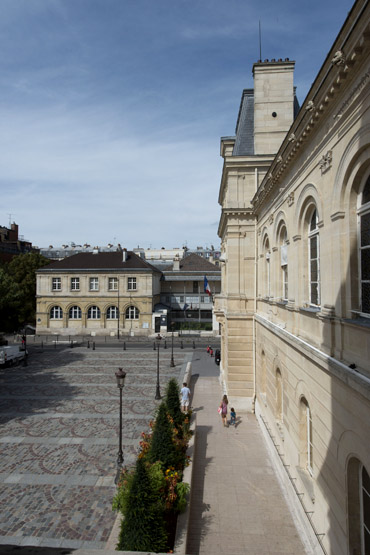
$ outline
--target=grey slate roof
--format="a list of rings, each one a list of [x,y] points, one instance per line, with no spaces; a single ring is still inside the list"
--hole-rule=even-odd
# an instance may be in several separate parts
[[[238,117],[236,127],[236,131],[235,142],[233,150],[233,156],[245,156],[254,155],[254,89],[244,89],[242,95]],[[294,120],[296,117],[300,108],[296,94],[296,90],[294,87]]]
[[[237,156],[254,155],[254,89],[244,89],[242,95],[238,117],[236,127],[236,138],[233,151],[233,156]]]
[[[144,270],[160,273],[159,270],[131,251],[127,251],[127,260],[123,262],[123,252],[109,252],[87,253],[79,253],[48,265],[38,270],[40,272],[71,270]]]
[[[173,270],[173,266],[170,268],[166,268],[162,270],[163,274],[163,279],[166,281],[193,281],[191,280],[202,281],[205,275],[212,281],[221,281],[221,269],[202,257],[195,254],[191,254],[180,260],[180,270]]]

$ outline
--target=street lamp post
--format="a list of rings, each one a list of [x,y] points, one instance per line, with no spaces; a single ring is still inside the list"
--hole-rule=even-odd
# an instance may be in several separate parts
[[[174,340],[174,332],[175,324],[173,321],[171,324],[172,337],[171,354],[171,358],[170,367],[175,367],[173,352]]]
[[[156,389],[155,400],[157,400],[161,399],[160,391],[159,376],[159,350],[161,337],[159,333],[157,337],[156,336],[157,346],[157,378]]]
[[[122,442],[122,392],[124,385],[126,374],[121,367],[115,374],[117,382],[117,386],[120,391],[120,398],[119,421],[119,446],[117,462],[117,471],[115,481],[116,485],[118,482],[121,474],[124,458],[123,459]]]

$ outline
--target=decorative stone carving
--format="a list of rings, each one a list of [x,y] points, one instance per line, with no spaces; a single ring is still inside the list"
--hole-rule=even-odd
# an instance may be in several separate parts
[[[288,206],[292,206],[294,202],[294,192],[290,192],[287,198],[287,200]]]
[[[279,157],[277,159],[277,163],[279,164],[283,162],[283,159],[281,155],[279,155]]]
[[[312,111],[315,107],[315,106],[312,100],[309,100],[307,104],[305,110],[308,111]]]
[[[332,162],[332,151],[330,150],[325,154],[323,155],[319,163],[319,164],[321,171],[322,174],[326,172],[331,168]]]
[[[341,51],[337,51],[331,61],[334,65],[344,65],[346,60],[346,58],[343,52]]]
[[[271,213],[268,219],[269,224],[272,225],[272,224],[274,220],[274,215],[272,214]]]
[[[288,139],[289,142],[295,142],[297,139],[294,133],[291,133],[291,134]]]
[[[370,67],[368,69],[361,79],[351,91],[348,97],[342,105],[337,113],[333,115],[333,118],[342,118],[343,114],[355,101],[363,89],[367,86],[370,76]]]

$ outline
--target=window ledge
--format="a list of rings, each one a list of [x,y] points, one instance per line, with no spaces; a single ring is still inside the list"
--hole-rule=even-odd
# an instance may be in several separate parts
[[[283,299],[279,300],[278,301],[277,299],[276,304],[283,307],[287,307],[286,306],[288,303],[288,301]]]
[[[313,314],[319,313],[321,310],[321,308],[319,307],[310,306],[306,307],[300,307],[299,310],[301,312],[305,312]]]
[[[313,503],[315,503],[314,484],[312,476],[308,473],[308,471],[298,466],[296,468],[297,472],[306,491],[312,502]]]
[[[350,319],[343,319],[343,322],[350,325],[359,326],[370,329],[370,319],[366,317],[361,317],[359,314],[356,318]]]

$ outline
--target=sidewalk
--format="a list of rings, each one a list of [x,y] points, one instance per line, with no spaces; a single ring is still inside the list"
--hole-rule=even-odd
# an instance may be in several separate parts
[[[222,393],[218,378],[219,368],[207,354],[197,350],[193,357],[191,389],[193,393],[192,406],[197,415],[197,454],[195,462],[187,551],[187,555],[213,555],[217,554],[240,555],[302,555],[306,553],[297,531],[273,467],[258,423],[254,415],[247,413],[237,414],[237,426],[223,427],[221,419],[217,412]]]

